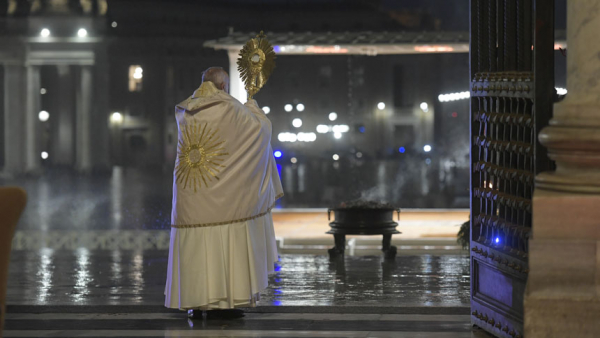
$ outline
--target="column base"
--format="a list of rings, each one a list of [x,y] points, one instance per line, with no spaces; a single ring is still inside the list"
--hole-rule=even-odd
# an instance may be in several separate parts
[[[590,337],[598,337],[600,329],[600,241],[580,240],[542,240],[536,239],[530,241],[529,260],[530,273],[527,283],[524,301],[524,336],[528,338],[575,337],[579,338]]]
[[[538,185],[534,193],[533,200],[533,238],[538,239],[575,239],[600,240],[600,194],[592,194],[568,192],[563,192],[540,189]]]
[[[525,294],[524,305],[525,313],[524,317],[525,337],[597,337],[600,330],[600,227],[598,221],[600,217],[600,195],[550,191],[537,188],[533,198],[533,238],[529,242],[529,274]]]
[[[553,299],[541,297],[525,297],[525,327],[524,336],[528,338],[562,338],[566,337],[589,338],[597,338],[600,331],[600,300],[596,299],[579,300],[566,297]]]

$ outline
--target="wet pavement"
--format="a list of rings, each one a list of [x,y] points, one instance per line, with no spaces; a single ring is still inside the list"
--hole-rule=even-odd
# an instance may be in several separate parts
[[[185,313],[163,307],[163,294],[167,261],[167,250],[92,250],[81,248],[76,250],[17,250],[12,253],[7,297],[8,309],[5,337],[299,337],[414,337],[457,338],[490,337],[471,326],[469,303],[469,261],[466,255],[433,255],[399,256],[394,260],[385,260],[380,256],[350,256],[331,262],[327,256],[311,255],[281,255],[267,289],[262,294],[257,308],[245,309],[246,317],[234,320],[212,319],[187,320]]]
[[[323,306],[352,307],[469,307],[469,265],[468,256],[462,255],[433,256],[429,255],[409,256],[400,256],[389,262],[379,256],[347,257],[343,260],[331,262],[327,256],[303,255],[281,255],[280,261],[276,266],[276,273],[271,276],[269,287],[261,295],[260,306],[318,307]],[[73,251],[45,249],[34,251],[13,251],[11,259],[7,300],[7,305],[97,305],[127,306],[134,305],[162,306],[165,277],[167,266],[167,250],[126,251],[90,250],[81,248]]]

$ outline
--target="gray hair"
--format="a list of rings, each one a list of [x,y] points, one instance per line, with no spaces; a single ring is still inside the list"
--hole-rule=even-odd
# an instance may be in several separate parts
[[[219,89],[223,85],[229,86],[229,77],[227,73],[223,68],[219,67],[210,67],[203,72],[202,78],[202,82],[209,81],[215,84]]]

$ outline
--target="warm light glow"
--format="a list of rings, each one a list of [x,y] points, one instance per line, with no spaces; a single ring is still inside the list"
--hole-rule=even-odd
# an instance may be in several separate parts
[[[381,110],[385,109],[385,105],[386,106],[384,102],[379,102],[377,106],[378,109]]]
[[[335,154],[331,157],[334,158],[332,159],[336,161],[340,159],[338,158],[340,158],[338,154]]]
[[[429,145],[425,145],[423,148],[424,151],[426,152],[430,152],[432,149],[433,148]]]
[[[335,131],[334,136],[336,139],[341,139],[342,135],[342,133],[340,132],[336,132]]]
[[[454,51],[454,48],[449,46],[437,45],[424,45],[422,46],[416,46],[415,45],[414,50],[418,52],[450,52]]]
[[[300,118],[296,118],[292,121],[292,125],[297,128],[298,128],[302,126],[302,120]]]
[[[139,65],[130,65],[129,68],[129,91],[132,92],[138,92],[142,90],[142,86],[143,70],[141,66]]]
[[[43,29],[42,29],[40,33],[41,37],[44,37],[45,38],[50,36],[50,30],[46,28],[45,28]]]
[[[335,45],[337,46],[313,46],[307,47],[305,51],[306,53],[325,54],[343,54],[348,53],[348,49],[346,48],[340,48],[342,47]],[[283,47],[282,50],[283,52]]]
[[[428,112],[428,104],[426,102],[422,102],[420,105],[420,109],[424,111],[424,112]]]
[[[331,112],[328,117],[329,117],[330,122],[331,121],[335,121],[337,118],[338,117],[336,113],[335,112]]]
[[[445,94],[440,94],[437,99],[441,102],[446,102],[467,99],[471,96],[469,91],[464,91],[462,92],[453,93]]]
[[[266,106],[265,105],[262,109],[265,114],[269,114],[270,112],[270,107]]]
[[[40,90],[40,94],[43,95],[47,93],[47,90],[45,88],[41,88]]]
[[[77,35],[82,38],[87,36],[88,34],[87,30],[83,28],[81,28],[80,30],[79,28]]]
[[[293,157],[290,159],[291,163],[295,164],[296,162],[297,164],[297,158]]]
[[[567,93],[567,89],[558,87],[556,87],[557,94],[560,95],[566,95]]]
[[[45,122],[49,119],[50,115],[47,111],[43,110],[44,111],[40,111],[38,115],[40,121]]]
[[[293,106],[291,104],[287,104],[284,106],[284,110],[287,112],[291,112],[293,110]]]
[[[49,156],[48,152],[44,152],[46,151],[42,152],[41,153],[41,158],[45,160],[45,158],[46,160]]]
[[[304,111],[305,107],[303,104],[300,103],[296,105],[296,107],[297,111],[301,112]]]
[[[555,43],[554,46],[554,50],[566,49],[566,45],[557,43]],[[533,47],[532,45],[532,49],[533,51]]]
[[[329,132],[329,126],[325,125],[321,125],[323,124],[316,126],[316,131],[319,133],[325,133]]]
[[[116,123],[121,123],[123,120],[123,116],[122,114],[118,112],[114,112],[111,116],[110,118],[111,122]]]

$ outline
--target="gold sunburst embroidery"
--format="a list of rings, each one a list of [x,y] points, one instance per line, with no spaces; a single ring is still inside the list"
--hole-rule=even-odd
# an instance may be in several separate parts
[[[180,125],[182,138],[179,140],[178,149],[178,162],[175,169],[177,183],[182,184],[184,189],[193,187],[195,193],[202,186],[208,187],[208,183],[214,178],[219,181],[219,175],[225,167],[222,163],[224,159],[223,157],[229,155],[224,147],[225,141],[221,141],[217,134],[218,130],[212,130],[207,127],[207,122],[202,125],[193,122],[192,124]]]

